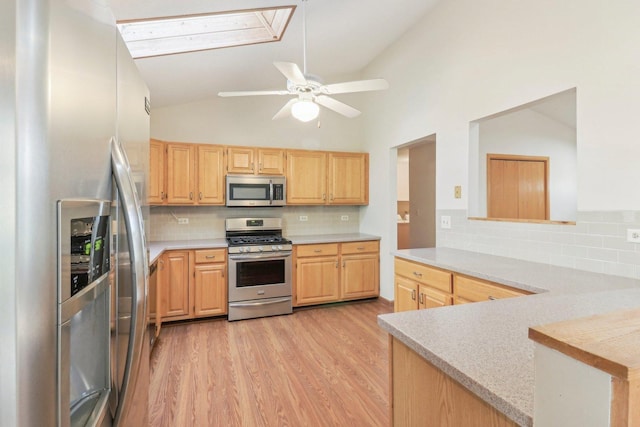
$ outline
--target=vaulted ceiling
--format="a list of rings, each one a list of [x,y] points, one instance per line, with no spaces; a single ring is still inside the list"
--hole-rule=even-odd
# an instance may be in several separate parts
[[[286,80],[273,65],[274,61],[296,62],[302,69],[303,53],[301,0],[110,0],[117,21],[261,8],[285,5],[298,6],[281,41],[179,54],[137,59],[136,63],[150,89],[154,107],[180,104],[215,96],[220,91],[273,89],[286,89]],[[307,72],[322,77],[325,83],[339,82],[345,78],[358,79],[362,70],[378,55],[404,33],[440,0],[307,0],[306,5],[307,23]]]

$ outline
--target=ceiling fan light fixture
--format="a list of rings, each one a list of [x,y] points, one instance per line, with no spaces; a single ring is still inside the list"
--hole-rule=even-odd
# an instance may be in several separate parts
[[[293,104],[291,108],[291,113],[293,117],[300,121],[304,122],[308,122],[317,118],[319,114],[319,106],[311,100],[299,100]]]

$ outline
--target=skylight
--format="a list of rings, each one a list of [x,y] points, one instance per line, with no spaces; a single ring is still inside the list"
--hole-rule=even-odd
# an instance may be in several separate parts
[[[295,5],[279,7],[216,13],[121,21],[117,25],[134,59],[141,58],[190,52],[236,46],[277,41],[281,39],[295,9]]]

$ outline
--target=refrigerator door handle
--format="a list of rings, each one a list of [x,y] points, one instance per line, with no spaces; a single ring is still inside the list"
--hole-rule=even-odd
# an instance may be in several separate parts
[[[117,426],[129,410],[137,381],[142,352],[144,334],[146,329],[146,289],[148,289],[148,262],[143,220],[138,196],[131,174],[130,165],[122,146],[115,138],[111,138],[112,166],[113,174],[122,202],[122,206],[130,251],[132,283],[132,289],[131,332],[129,338],[129,346],[124,373],[123,383],[115,416],[114,425]]]

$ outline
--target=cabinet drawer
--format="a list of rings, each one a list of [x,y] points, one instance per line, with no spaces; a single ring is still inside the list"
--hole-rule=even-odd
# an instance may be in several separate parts
[[[497,299],[521,296],[530,294],[529,292],[518,290],[500,285],[487,282],[462,276],[455,275],[455,288],[456,302],[460,299],[472,302],[476,302]]]
[[[432,287],[448,293],[452,293],[452,274],[448,272],[444,271],[424,265],[397,258],[395,260],[395,274],[409,278],[420,283],[426,284]]]
[[[297,245],[296,248],[297,257],[321,256],[334,255],[338,255],[338,244],[323,244],[301,245]]]
[[[358,242],[342,243],[342,254],[352,254],[374,252],[379,252],[379,241],[360,241]]]
[[[226,262],[226,253],[225,249],[205,249],[203,250],[195,250],[195,263],[198,264],[205,263],[222,262]]]

